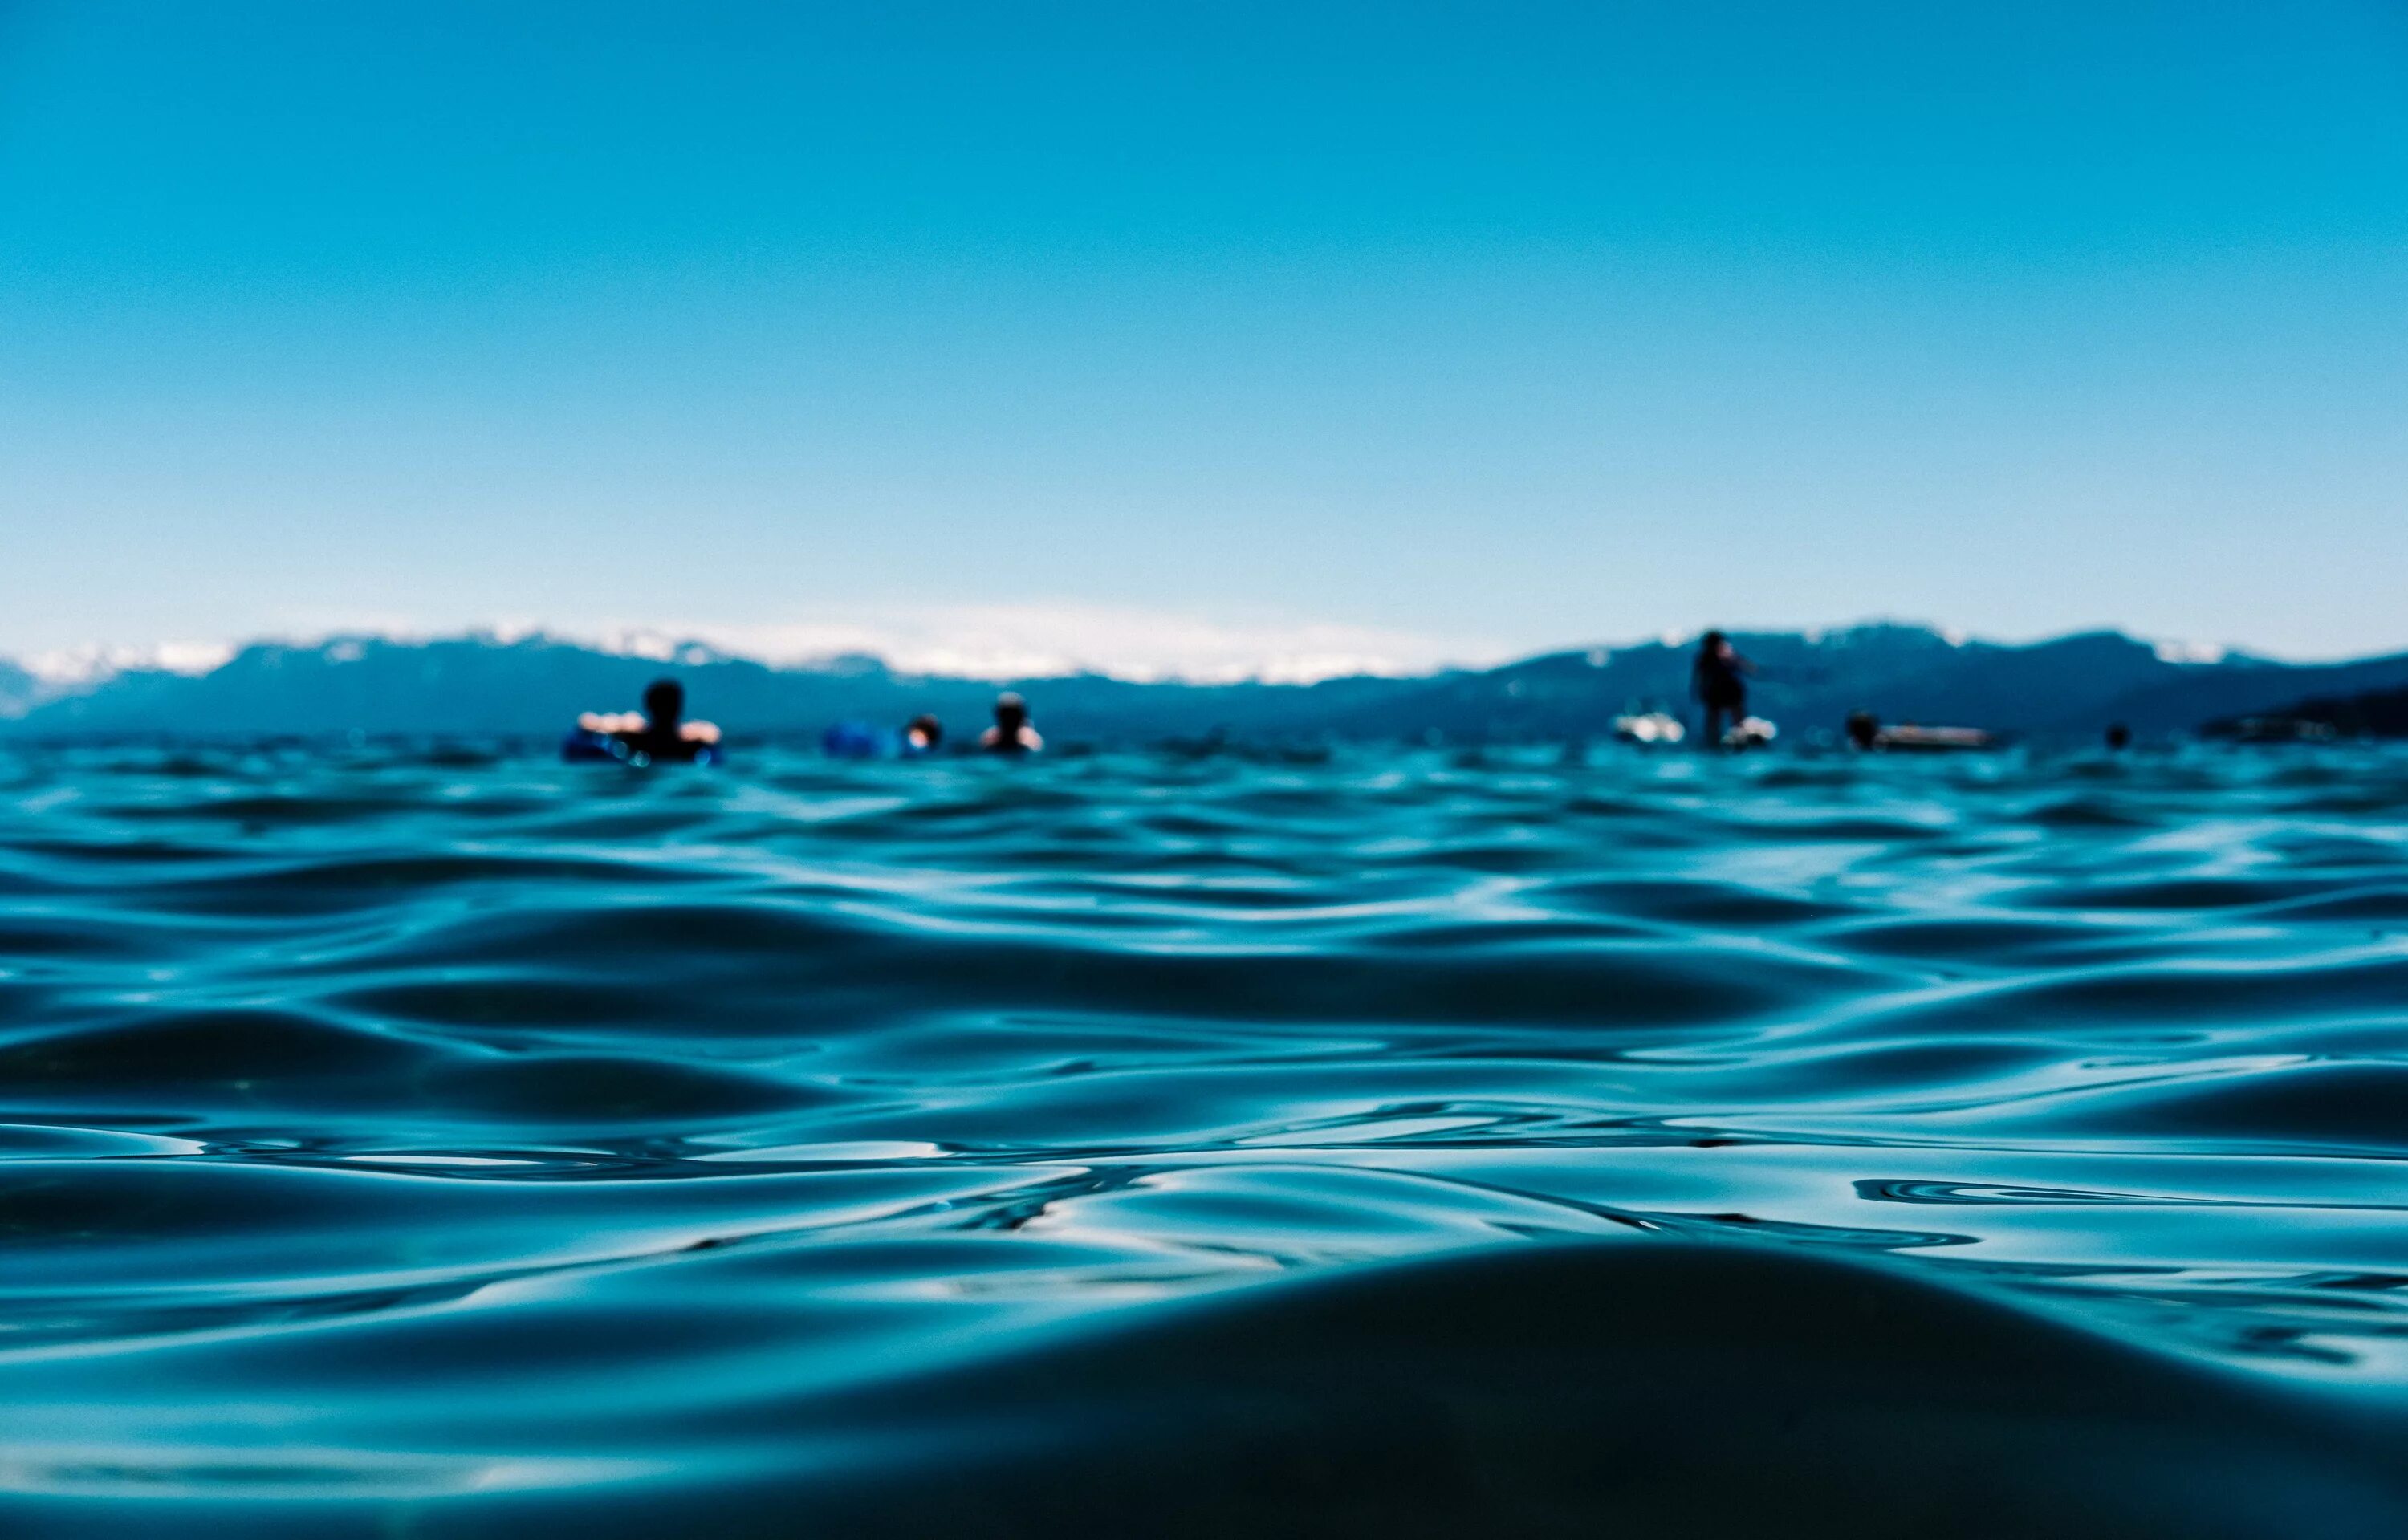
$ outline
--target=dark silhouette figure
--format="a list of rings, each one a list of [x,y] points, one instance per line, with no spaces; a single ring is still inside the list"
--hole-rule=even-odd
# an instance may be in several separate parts
[[[980,741],[981,749],[990,753],[1021,754],[1042,749],[1042,739],[1029,723],[1027,706],[1017,692],[1007,692],[998,696],[995,707],[996,725],[983,733]]]
[[[720,731],[712,722],[684,720],[684,690],[675,679],[662,678],[645,689],[642,712],[582,713],[563,745],[563,759],[572,763],[620,763],[643,765],[660,763],[716,763],[721,758]]]
[[[907,725],[902,735],[902,750],[908,756],[933,753],[940,748],[943,737],[942,724],[933,714],[924,714],[914,717]]]
[[[666,741],[679,738],[684,706],[684,693],[681,684],[672,678],[662,678],[648,686],[641,699],[648,722],[648,733]]]
[[[2128,725],[2120,721],[2110,724],[2105,731],[2104,739],[2106,747],[2110,751],[2120,752],[2130,745],[2132,734]]]
[[[1879,739],[1879,721],[1870,711],[1858,710],[1849,714],[1845,720],[1844,731],[1850,742],[1859,750],[1870,750],[1877,746]]]
[[[1703,745],[1709,749],[1722,746],[1726,716],[1733,728],[1747,718],[1744,675],[1754,672],[1754,665],[1739,654],[1722,632],[1709,629],[1701,637],[1699,649],[1693,663],[1692,692],[1703,707]]]
[[[684,720],[684,692],[681,685],[673,678],[661,678],[649,685],[642,695],[642,715],[618,718],[609,724],[609,734],[624,746],[631,758],[654,763],[710,762],[717,757],[720,729],[707,721]]]

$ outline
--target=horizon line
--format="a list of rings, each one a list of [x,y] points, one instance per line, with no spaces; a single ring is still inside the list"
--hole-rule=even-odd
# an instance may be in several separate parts
[[[556,626],[546,622],[494,620],[451,628],[398,624],[349,625],[261,633],[237,641],[170,642],[136,647],[103,643],[1,657],[58,694],[77,693],[127,674],[158,673],[206,677],[245,652],[266,647],[318,651],[353,642],[413,648],[466,642],[506,647],[540,643],[690,667],[745,661],[781,672],[824,673],[867,662],[900,677],[998,682],[1100,677],[1135,684],[1305,686],[1343,678],[1408,678],[1484,672],[1548,657],[1586,651],[1598,665],[1613,654],[1647,648],[1686,646],[1709,626],[1610,642],[1571,643],[1519,651],[1495,647],[1468,649],[1462,656],[1384,657],[1361,648],[1325,647],[1250,659],[1232,657],[1193,667],[1156,663],[1115,664],[1046,649],[966,649],[908,645],[882,648],[866,636],[853,645],[780,647],[776,638],[817,635],[842,626]],[[2023,639],[1985,636],[1930,621],[1875,615],[1836,624],[1792,626],[1721,625],[1737,637],[1795,637],[1815,646],[1831,636],[1886,629],[1924,632],[1955,648],[1978,645],[2024,649],[2089,635],[2114,635],[2151,648],[2163,662],[2203,665],[2248,660],[2304,668],[2397,657],[2408,648],[2326,658],[2292,659],[2242,646],[2151,638],[2114,625],[2086,627]],[[1375,635],[1346,627],[1293,628],[1354,639]]]

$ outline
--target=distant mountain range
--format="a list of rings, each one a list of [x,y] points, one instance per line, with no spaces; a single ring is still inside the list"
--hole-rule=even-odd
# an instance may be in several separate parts
[[[45,681],[11,660],[0,658],[0,720],[21,717],[41,702],[45,694]]]
[[[345,636],[308,645],[254,643],[204,672],[134,665],[62,684],[0,659],[0,734],[21,738],[330,736],[350,734],[542,738],[562,732],[580,710],[631,708],[648,680],[669,672],[684,679],[695,714],[717,720],[737,738],[810,735],[849,719],[888,725],[931,710],[960,733],[984,720],[998,681],[904,676],[867,657],[781,668],[689,644],[660,657],[632,656],[554,638],[471,635],[426,642]],[[1794,737],[1836,731],[1848,711],[1869,709],[1885,722],[1951,723],[2039,736],[2091,736],[2114,720],[2145,734],[2193,730],[2213,720],[2284,711],[2300,703],[2408,689],[2408,653],[2335,664],[2294,665],[2239,653],[2196,658],[2114,633],[2085,634],[2026,646],[1954,640],[1924,626],[1881,623],[1815,634],[1735,634],[1734,642],[1759,668],[1750,705]],[[1492,669],[1409,677],[1346,677],[1310,685],[1141,683],[1092,675],[1015,681],[1054,739],[1123,742],[1225,734],[1252,740],[1538,740],[1604,734],[1617,713],[1653,704],[1684,711],[1690,643],[1651,642],[1542,655]]]

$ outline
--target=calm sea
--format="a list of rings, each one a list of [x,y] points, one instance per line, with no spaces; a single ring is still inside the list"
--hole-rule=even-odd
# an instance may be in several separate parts
[[[496,753],[22,749],[0,755],[0,1529],[12,1535],[2398,1534],[2408,1518],[2408,755],[2368,749],[1907,761],[1637,753],[1338,754],[1322,763],[1142,755],[847,766],[762,750],[718,771],[634,773]]]

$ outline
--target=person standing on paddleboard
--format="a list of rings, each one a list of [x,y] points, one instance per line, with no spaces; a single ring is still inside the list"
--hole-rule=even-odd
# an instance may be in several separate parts
[[[1703,634],[1692,671],[1692,692],[1703,706],[1703,746],[1711,749],[1723,746],[1725,719],[1733,728],[1747,720],[1745,676],[1755,672],[1755,666],[1739,653],[1722,632],[1711,629]]]

